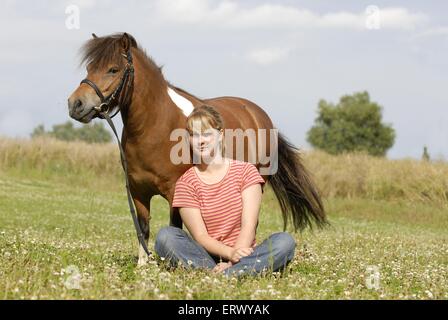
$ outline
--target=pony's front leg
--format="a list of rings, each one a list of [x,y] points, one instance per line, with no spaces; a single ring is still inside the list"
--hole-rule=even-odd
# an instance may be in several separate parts
[[[136,208],[138,220],[142,231],[143,232],[146,245],[148,246],[149,235],[150,231],[150,205],[151,197],[143,198],[135,197],[134,201]],[[139,242],[138,259],[138,266],[146,265],[149,261],[149,258],[144,249],[142,245]]]

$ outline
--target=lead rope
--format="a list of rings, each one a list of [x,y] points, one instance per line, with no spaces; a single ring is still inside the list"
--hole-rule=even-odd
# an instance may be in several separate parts
[[[140,244],[143,248],[146,254],[150,257],[152,256],[147,247],[142,230],[141,229],[138,219],[136,215],[133,201],[131,196],[129,184],[128,173],[127,163],[124,151],[113,122],[110,118],[107,112],[100,112],[106,120],[113,131],[114,135],[115,135],[119,146],[121,162],[125,175],[126,188],[128,200],[129,207],[134,224],[137,234],[138,239]]]

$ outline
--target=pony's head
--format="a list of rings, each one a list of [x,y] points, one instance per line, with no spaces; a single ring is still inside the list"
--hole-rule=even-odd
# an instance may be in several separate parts
[[[100,97],[107,97],[114,93],[120,85],[122,81],[129,64],[126,55],[133,48],[137,48],[137,44],[134,38],[126,33],[102,37],[97,37],[94,33],[92,39],[87,42],[81,49],[82,55],[81,64],[86,66],[87,72],[87,77],[77,88],[71,95],[68,100],[69,115],[74,119],[83,123],[87,123],[97,116],[100,105],[104,102]]]

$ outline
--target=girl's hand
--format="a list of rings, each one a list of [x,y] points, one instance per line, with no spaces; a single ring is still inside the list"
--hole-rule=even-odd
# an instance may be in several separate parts
[[[230,262],[223,262],[219,263],[214,267],[212,271],[215,273],[219,273],[223,271],[232,266],[232,263]]]
[[[229,260],[233,263],[237,263],[239,262],[241,258],[248,256],[253,253],[253,248],[238,248],[233,250]]]

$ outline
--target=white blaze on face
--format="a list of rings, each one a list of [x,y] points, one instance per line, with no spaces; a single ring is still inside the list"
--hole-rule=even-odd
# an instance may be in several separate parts
[[[189,116],[192,111],[193,111],[194,107],[191,101],[180,95],[174,90],[168,86],[167,90],[168,94],[175,105],[182,110],[183,113],[187,116]]]

